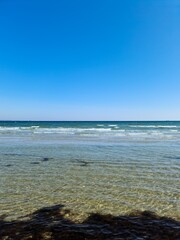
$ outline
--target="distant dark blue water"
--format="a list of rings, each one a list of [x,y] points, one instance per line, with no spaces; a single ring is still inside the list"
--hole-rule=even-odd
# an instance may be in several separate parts
[[[41,207],[57,204],[63,204],[68,208],[72,209],[78,213],[79,218],[83,218],[90,212],[97,212],[119,214],[130,212],[134,210],[149,210],[154,211],[161,215],[167,215],[178,219],[180,215],[180,135],[180,122],[175,121],[143,122],[50,122],[27,121],[25,122],[14,121],[0,121],[0,214],[6,214],[10,217],[17,217],[33,211]]]

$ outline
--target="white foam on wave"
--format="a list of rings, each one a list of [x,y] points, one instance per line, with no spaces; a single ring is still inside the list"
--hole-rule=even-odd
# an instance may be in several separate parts
[[[143,141],[147,139],[151,140],[174,139],[180,139],[179,133],[179,129],[168,129],[164,130],[158,129],[137,129],[128,128],[130,129],[108,128],[104,127],[99,128],[95,127],[84,128],[62,127],[49,128],[47,127],[45,128],[37,126],[23,127],[2,127],[1,125],[0,130],[1,137],[6,135],[11,136],[23,136],[31,136],[34,134],[38,136],[38,135],[42,137],[43,135],[53,137],[53,135],[61,138],[61,136],[64,137],[70,138],[71,136],[76,137],[79,139],[79,137],[84,137],[88,139],[88,137],[101,138],[105,140],[107,139],[111,139],[122,140],[124,139],[132,141],[131,140],[135,141],[139,139]]]
[[[173,126],[169,125],[132,125],[128,127],[137,128],[177,128],[177,126],[171,125]]]
[[[6,130],[4,131],[9,130],[13,130],[11,131],[16,130],[26,130],[35,129],[39,128],[39,126],[35,126],[25,127],[4,127],[0,126],[0,129],[1,131]]]
[[[95,132],[107,132],[111,131],[111,128],[99,128],[101,129],[97,128],[66,128],[61,127],[57,128],[40,128],[35,131],[35,133],[71,133],[69,134],[74,133],[83,133],[83,132],[85,133],[90,132],[88,133]]]
[[[31,126],[29,127],[20,127],[21,130],[31,130],[38,129],[40,127],[38,126]]]
[[[0,127],[0,131],[15,131],[19,130],[19,127]]]

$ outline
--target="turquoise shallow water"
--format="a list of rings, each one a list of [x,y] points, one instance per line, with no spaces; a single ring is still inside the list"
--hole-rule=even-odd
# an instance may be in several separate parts
[[[111,213],[117,215],[122,214],[136,210],[150,210],[162,215],[170,216],[179,219],[180,213],[180,122],[0,122],[0,215],[5,214],[11,218],[22,216],[42,207],[58,204],[62,204],[77,213],[79,218],[85,218],[89,212],[94,212]]]

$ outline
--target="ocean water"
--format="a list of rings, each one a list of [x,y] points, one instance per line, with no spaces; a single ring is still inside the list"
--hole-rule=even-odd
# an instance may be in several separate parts
[[[158,214],[180,219],[180,122],[172,122],[168,121],[158,122],[34,122],[30,121],[26,122],[0,121],[0,215],[6,214],[8,219],[12,219],[27,215],[40,208],[60,204],[73,211],[79,219],[85,218],[88,214],[93,212],[108,213],[119,215],[129,213],[135,210],[148,210],[156,212]]]

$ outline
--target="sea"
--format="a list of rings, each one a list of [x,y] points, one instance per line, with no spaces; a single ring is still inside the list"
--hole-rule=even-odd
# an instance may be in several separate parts
[[[167,216],[176,219],[180,219],[180,121],[94,121],[90,122],[85,121],[0,121],[0,216],[4,215],[8,219],[15,219],[33,212],[41,208],[62,204],[65,209],[70,209],[75,215],[78,220],[85,218],[91,213],[98,213],[118,215],[125,215],[135,211],[151,211],[161,216]]]

